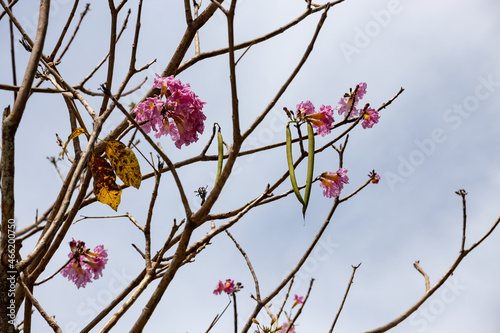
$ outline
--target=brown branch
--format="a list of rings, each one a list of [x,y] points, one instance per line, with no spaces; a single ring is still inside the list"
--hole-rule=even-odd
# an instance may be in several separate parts
[[[168,249],[173,237],[183,222],[178,225],[174,219],[174,224],[168,237],[161,250],[156,254],[152,260],[154,264],[151,271],[147,274],[151,277],[145,280],[146,274],[146,269],[143,270],[113,301],[100,312],[98,316],[93,319],[80,333],[87,333],[100,322],[103,318],[107,316],[115,306],[119,303],[134,289],[139,286],[139,287],[113,316],[109,320],[102,329],[101,332],[109,331],[132,305],[137,299],[151,281],[153,281],[153,273],[160,263],[163,255]]]
[[[53,317],[48,316],[47,314],[36,299],[34,297],[22,279],[19,279],[18,282],[24,289],[26,295],[33,305],[38,311],[42,317],[46,320],[49,325],[54,331],[58,333],[62,333],[61,329],[57,324]]]
[[[460,251],[458,256],[442,277],[429,289],[428,289],[420,299],[400,316],[380,327],[366,332],[367,333],[378,333],[385,332],[399,324],[407,318],[413,313],[435,292],[439,289],[454,272],[461,262],[468,254],[485,240],[494,230],[500,223],[500,216],[485,235],[483,237],[467,249]]]
[[[250,271],[254,281],[256,293],[256,299],[258,300],[262,299],[260,297],[260,290],[257,276],[249,259],[246,253],[237,242],[227,229],[225,231],[226,233],[231,239],[244,258]]]
[[[111,48],[104,57],[92,71],[77,85],[76,89],[81,89],[84,85],[97,71],[106,61],[110,57],[111,53]],[[113,43],[110,41],[111,44],[117,44],[124,30],[126,29],[128,20],[130,13],[130,11],[129,11],[123,23],[120,31],[116,37],[116,30],[115,32],[115,42]],[[116,29],[116,25],[115,28]]]
[[[202,0],[199,0],[199,2],[195,0],[193,0],[194,18],[196,19],[199,15],[199,10],[201,6]],[[195,55],[199,55],[200,53],[200,45],[199,32],[197,31],[194,38],[195,48]],[[189,10],[190,10],[189,4],[189,0],[185,0],[188,4]],[[190,23],[189,18],[187,22],[189,26]]]
[[[53,61],[57,52],[59,49],[73,19],[77,8],[79,3],[79,0],[75,0],[74,4],[66,23],[52,52],[50,56],[49,55],[49,59]],[[74,33],[65,49],[62,53],[58,60],[57,59],[56,64],[58,64],[71,43],[78,30],[80,24],[83,17],[86,13],[90,4],[87,4],[86,7],[85,11],[81,14],[81,18],[79,23],[78,23]]]
[[[157,199],[159,184],[160,186],[161,173],[155,169],[155,183],[152,195],[151,196],[146,222],[144,228],[145,246],[145,250],[146,270],[152,270],[151,255],[151,223],[153,215],[153,210]]]
[[[40,5],[39,18],[38,23],[36,37],[26,69],[19,93],[14,103],[12,110],[8,106],[4,111],[2,122],[2,139],[1,162],[1,210],[2,214],[0,244],[0,288],[0,332],[12,332],[14,326],[9,324],[8,309],[9,302],[11,301],[8,296],[9,282],[7,279],[7,250],[9,221],[14,221],[15,215],[14,177],[15,163],[15,137],[19,124],[24,113],[27,102],[42,53],[48,25],[50,2],[41,0]],[[8,13],[13,22],[17,22],[11,12],[1,0],[1,4]]]
[[[404,90],[405,89],[401,87],[398,93],[392,98],[377,109],[378,112],[390,105]]]
[[[303,302],[298,310],[296,314],[293,318],[291,322],[290,321],[286,331],[283,333],[289,333],[293,327],[295,325],[294,324],[302,312],[302,310],[304,307],[310,295],[310,293],[312,289],[313,284],[315,280],[313,279],[311,279],[308,290],[305,297]]]
[[[425,284],[426,292],[428,292],[430,288],[430,284],[429,277],[421,267],[419,263],[419,261],[417,261],[413,264],[416,269],[421,273],[425,280]]]
[[[30,91],[32,93],[59,93],[66,92],[66,90],[60,90],[49,88],[44,88],[32,87]],[[4,90],[17,92],[22,87],[19,87],[21,86],[1,84],[0,82],[0,90]]]
[[[9,23],[10,41],[11,57],[12,75],[13,85],[17,85],[16,65],[15,56],[14,37],[12,20],[9,19]],[[17,97],[17,93],[18,92],[14,91],[14,102]],[[13,3],[11,0],[9,5]]]
[[[292,21],[285,25],[269,33],[257,38],[235,45],[233,49],[238,50],[250,47],[252,45],[258,44],[267,40],[271,39],[276,36],[286,31],[299,23],[312,14],[313,14],[324,9],[327,4],[326,4],[316,8],[309,10],[305,11],[304,13]],[[177,73],[184,71],[198,62],[205,59],[221,55],[229,52],[229,48],[224,48],[220,49],[214,50],[197,54],[179,66]],[[336,1],[328,3],[333,6],[344,1],[344,0]]]
[[[356,266],[352,266],[353,271],[352,272],[347,288],[340,306],[338,311],[333,322],[331,327],[329,331],[329,333],[332,333],[335,326],[346,301],[351,285],[352,285],[356,270],[360,267],[361,263]]]
[[[462,236],[461,251],[464,251],[465,247],[466,237],[466,224],[467,220],[466,205],[466,198],[467,192],[463,189],[461,189],[455,192],[455,193],[460,196],[462,197],[462,201],[463,221]]]
[[[322,15],[318,23],[314,34],[306,50],[298,64],[289,77],[279,90],[275,97],[272,100],[265,109],[242,135],[243,140],[248,137],[263,120],[274,106],[283,94],[299,72],[302,67],[305,63],[312,51],[318,36],[320,32],[327,17],[327,13],[331,5],[329,2],[325,7]],[[343,1],[339,1],[334,4],[341,2]]]
[[[241,332],[245,332],[249,330],[252,323],[252,319],[256,317],[262,308],[276,296],[283,288],[295,275],[299,270],[310,255],[319,241],[324,232],[329,224],[334,213],[339,204],[339,202],[336,198],[328,214],[318,232],[305,252],[302,257],[294,268],[290,272],[285,278],[274,290],[270,292],[268,296],[256,305],[247,322]]]
[[[284,308],[288,299],[293,285],[295,280],[295,276],[294,276],[290,279],[288,288],[284,297],[281,305],[275,317],[277,321],[283,311]],[[273,318],[273,317],[270,313],[270,309],[269,309],[266,304],[266,309],[271,318]]]
[[[14,1],[10,1],[7,7],[7,9],[11,9],[18,1],[19,0],[12,0]],[[5,14],[7,14],[7,11],[5,10],[1,13],[0,14],[0,20],[2,19]]]

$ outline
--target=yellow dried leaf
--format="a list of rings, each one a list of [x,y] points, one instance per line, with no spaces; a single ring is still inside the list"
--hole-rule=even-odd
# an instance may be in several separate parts
[[[140,186],[142,180],[142,176],[139,163],[137,158],[132,150],[119,141],[113,141],[106,141],[106,154],[110,162],[118,177],[122,180],[125,185],[134,187],[138,189]]]
[[[66,152],[66,148],[70,141],[82,134],[86,133],[85,129],[78,127],[80,128],[76,128],[73,132],[68,138],[63,147],[63,149],[61,153],[59,154],[63,157],[61,158],[64,159],[64,153]]]
[[[111,165],[103,157],[96,155],[92,155],[89,162],[89,166],[94,179],[94,194],[99,202],[103,203],[108,205],[116,211],[120,203],[121,197],[121,191],[122,191],[116,183],[116,176]]]

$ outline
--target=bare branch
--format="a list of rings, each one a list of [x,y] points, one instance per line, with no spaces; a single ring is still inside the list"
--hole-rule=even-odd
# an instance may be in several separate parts
[[[59,49],[71,23],[79,3],[79,0],[76,0],[71,11],[67,21],[54,48],[49,58],[50,60],[54,59],[56,54]],[[59,63],[61,59],[69,47],[69,46],[76,35],[82,20],[85,15],[89,9],[90,4],[87,4],[84,11],[81,15],[80,20],[77,25],[74,32],[69,41],[66,47],[56,62]]]
[[[58,333],[62,333],[61,329],[57,324],[53,317],[49,317],[39,303],[34,297],[22,279],[19,279],[18,282],[24,289],[26,295],[38,311],[42,317],[46,320],[49,325],[54,331]]]
[[[331,327],[329,331],[329,333],[332,333],[338,319],[342,310],[348,295],[351,285],[352,285],[356,270],[360,267],[361,263],[356,266],[352,266],[353,269],[348,285],[342,301],[338,311],[333,322]]]
[[[413,265],[423,276],[425,280],[426,293],[428,290],[429,292],[430,286],[430,284],[429,277],[421,267],[419,264],[419,261],[416,261]]]
[[[246,253],[245,252],[226,228],[225,232],[231,239],[244,258],[251,273],[254,281],[256,293],[256,299],[259,300],[261,299],[260,294],[260,290],[257,275],[256,275],[252,265]]]
[[[378,333],[385,332],[399,324],[407,318],[419,308],[435,291],[439,289],[454,272],[464,258],[476,247],[490,235],[493,231],[500,223],[500,216],[487,233],[477,242],[469,248],[459,252],[458,256],[451,265],[445,273],[431,288],[427,290],[421,298],[413,305],[401,315],[390,322],[380,327],[366,332],[367,333]]]

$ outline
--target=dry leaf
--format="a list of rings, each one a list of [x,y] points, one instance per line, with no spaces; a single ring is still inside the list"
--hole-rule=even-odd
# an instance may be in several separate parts
[[[116,183],[116,176],[111,165],[103,157],[96,155],[92,155],[90,159],[89,164],[94,180],[94,194],[99,202],[103,203],[108,205],[116,211],[120,203],[121,197],[121,190]]]
[[[140,186],[142,180],[142,176],[139,163],[137,158],[132,150],[119,141],[106,141],[106,154],[110,162],[118,177],[122,180],[125,185],[134,187],[138,189]]]
[[[63,157],[61,158],[64,159],[64,154],[66,150],[66,148],[70,141],[80,135],[86,133],[85,129],[78,127],[80,128],[76,128],[73,132],[68,138],[63,147],[63,149],[61,153],[59,154]]]

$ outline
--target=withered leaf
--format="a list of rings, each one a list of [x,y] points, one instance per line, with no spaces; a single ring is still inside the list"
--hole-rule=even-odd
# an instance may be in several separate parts
[[[80,128],[76,128],[73,132],[68,138],[63,147],[63,149],[61,153],[59,154],[63,157],[61,158],[64,159],[64,153],[66,152],[66,148],[70,141],[82,134],[86,133],[86,130],[82,128],[78,127]]]
[[[137,158],[132,150],[119,141],[111,140],[113,141],[106,141],[106,154],[110,162],[118,177],[122,180],[125,185],[134,187],[138,189],[140,186],[142,180],[142,176],[139,163]]]
[[[96,155],[92,155],[89,162],[89,166],[94,179],[94,194],[99,202],[103,203],[108,205],[116,211],[120,203],[122,191],[116,183],[116,176],[111,165],[103,157]]]

